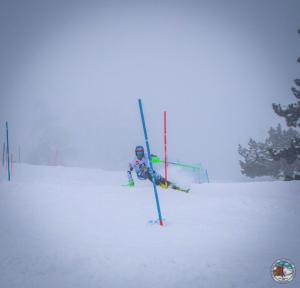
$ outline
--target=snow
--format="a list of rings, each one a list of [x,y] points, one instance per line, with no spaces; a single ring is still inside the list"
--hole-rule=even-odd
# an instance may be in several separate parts
[[[176,191],[159,189],[160,202],[163,216],[166,220],[166,226],[153,225],[148,222],[156,219],[157,215],[152,187],[148,182],[136,182],[135,188],[120,187],[120,183],[126,183],[126,171],[115,172],[92,169],[37,166],[16,163],[13,168],[12,179],[10,183],[6,181],[4,169],[0,169],[0,287],[29,287],[189,287],[273,287],[277,285],[271,277],[271,267],[273,262],[280,258],[290,259],[296,267],[300,267],[300,234],[299,229],[300,203],[299,182],[267,182],[191,184],[192,191],[188,194]],[[300,277],[296,276],[288,287],[300,287]],[[178,170],[169,174],[178,180]],[[186,175],[184,185],[189,181]]]

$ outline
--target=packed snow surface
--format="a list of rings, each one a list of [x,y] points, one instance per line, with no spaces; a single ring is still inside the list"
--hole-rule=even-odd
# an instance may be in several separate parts
[[[13,166],[12,182],[6,181],[4,168],[0,170],[0,287],[10,288],[59,287],[67,288],[84,287],[123,287],[162,287],[198,287],[278,287],[271,276],[271,264],[279,258],[289,258],[300,270],[300,231],[299,227],[300,211],[300,182],[270,182],[189,184],[192,190],[190,194],[158,188],[162,213],[165,220],[165,227],[148,222],[157,218],[154,194],[151,183],[136,181],[135,188],[121,187],[126,181],[126,171],[116,172],[93,169],[33,166],[21,164]],[[300,287],[300,275],[294,279],[287,287]],[[180,184],[187,185],[187,179],[182,184],[178,174],[173,176]]]

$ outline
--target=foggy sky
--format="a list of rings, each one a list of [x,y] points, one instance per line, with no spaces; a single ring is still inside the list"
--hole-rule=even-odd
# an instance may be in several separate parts
[[[287,104],[295,101],[290,89],[293,79],[299,77],[299,69],[296,60],[300,53],[300,39],[298,35],[300,1],[81,1],[29,1],[1,1],[0,18],[1,45],[0,50],[1,67],[0,106],[0,139],[4,139],[4,126],[6,119],[10,126],[12,151],[15,155],[20,144],[23,161],[37,162],[45,156],[45,147],[58,147],[64,164],[109,169],[126,169],[135,146],[144,142],[138,108],[137,99],[142,97],[152,152],[162,156],[163,146],[163,110],[168,112],[168,145],[169,159],[204,164],[213,181],[231,181],[241,179],[237,148],[238,144],[246,145],[250,137],[260,141],[266,139],[268,128],[284,122],[272,111],[272,102]]]

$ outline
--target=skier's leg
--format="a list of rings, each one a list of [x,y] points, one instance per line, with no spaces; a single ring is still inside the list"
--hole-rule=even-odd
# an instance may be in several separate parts
[[[182,190],[181,188],[172,182],[170,181],[166,181],[166,179],[164,177],[157,173],[156,173],[153,175],[155,180],[155,184],[163,188],[169,188],[169,187],[176,190]],[[147,171],[145,175],[146,175],[147,179],[151,181],[153,183],[151,174]],[[167,182],[167,187],[166,185]]]
[[[155,181],[155,184],[160,186],[165,185],[165,180],[162,176],[157,173],[154,173],[153,177]],[[146,175],[147,179],[151,181],[152,182],[153,182],[152,175],[147,171],[145,175]],[[169,186],[170,181],[168,184]]]
[[[169,181],[167,181],[168,185],[168,187],[171,187],[173,189],[177,189],[175,190],[180,189],[180,187],[173,183]]]
[[[178,186],[172,182],[171,181],[166,181],[165,178],[160,175],[157,175],[156,179],[155,177],[156,185],[160,185],[159,186],[166,189],[170,187],[171,188],[175,190],[182,191],[188,193],[190,189],[184,189]],[[167,182],[167,186],[166,187],[166,182]]]
[[[147,171],[145,174],[147,179],[151,181],[151,183],[152,181],[153,183],[152,178],[151,174]]]
[[[172,189],[176,189],[180,188],[178,187],[173,183],[169,181],[165,181],[167,180],[163,177],[164,176],[158,175],[159,177],[155,180],[157,181],[157,185],[161,186],[163,188],[167,188],[171,187]]]
[[[156,184],[163,188],[169,188],[169,187],[175,190],[182,191],[188,193],[190,189],[184,189],[178,186],[174,183],[170,181],[166,181],[166,179],[160,175],[157,175],[156,179],[155,177],[156,183]],[[167,187],[166,185],[167,182]]]

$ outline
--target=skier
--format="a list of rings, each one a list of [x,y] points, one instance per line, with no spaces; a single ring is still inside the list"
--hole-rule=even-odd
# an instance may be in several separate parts
[[[152,183],[154,177],[155,184],[161,186],[159,187],[165,188],[171,187],[173,189],[181,191],[188,193],[190,189],[183,189],[177,186],[173,183],[169,181],[166,181],[164,177],[163,177],[155,171],[153,169],[151,172],[151,167],[150,167],[148,158],[145,154],[143,146],[138,145],[140,146],[136,146],[135,151],[135,159],[129,163],[129,166],[127,171],[128,179],[128,186],[132,187],[134,186],[134,182],[132,176],[132,171],[135,170],[138,179],[140,180],[144,180],[149,179]],[[167,187],[166,187],[166,183],[167,183]]]

